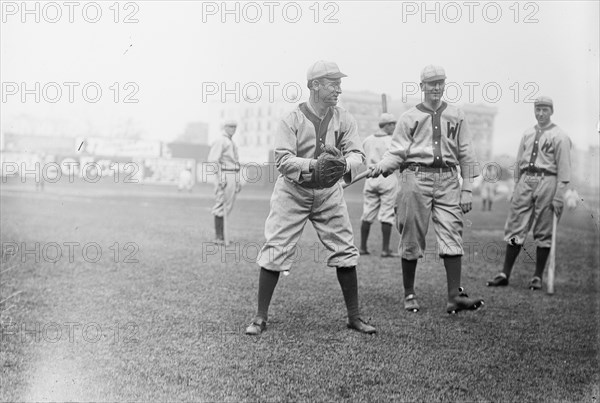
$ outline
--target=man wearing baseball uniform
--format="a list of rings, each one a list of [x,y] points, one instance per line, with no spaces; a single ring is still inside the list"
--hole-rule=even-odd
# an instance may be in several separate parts
[[[524,243],[529,230],[533,227],[533,235],[537,247],[535,272],[529,283],[529,289],[538,290],[542,288],[542,276],[550,251],[552,237],[553,213],[560,217],[563,209],[563,197],[571,175],[571,141],[567,134],[551,121],[553,110],[553,101],[550,97],[542,96],[534,101],[534,113],[538,124],[526,130],[522,136],[517,155],[517,182],[514,188],[509,212],[505,226],[505,240],[507,245],[503,270],[494,278],[487,282],[487,286],[504,286],[508,285],[511,272],[516,259]]]
[[[224,215],[231,212],[237,193],[241,190],[240,181],[240,167],[237,147],[232,138],[236,131],[237,123],[235,120],[227,120],[224,125],[222,133],[212,146],[207,159],[209,163],[215,164],[216,168],[216,173],[215,191],[216,201],[211,212],[214,216],[216,237],[218,243],[224,242]]]
[[[482,211],[491,211],[493,202],[496,195],[497,179],[494,174],[492,167],[488,165],[483,176],[483,180],[481,183]]]
[[[367,178],[363,190],[363,213],[361,219],[361,240],[360,255],[370,255],[367,245],[371,224],[377,217],[381,224],[383,240],[381,257],[398,257],[399,255],[391,251],[389,246],[392,226],[395,222],[396,208],[396,201],[398,190],[398,176],[394,174],[387,177]],[[367,137],[363,143],[367,164],[373,165],[379,162],[391,144],[391,137],[396,125],[396,120],[391,113],[383,113],[379,120],[379,131]]]
[[[346,183],[350,183],[364,161],[364,157],[354,118],[345,110],[337,106],[338,97],[341,93],[341,78],[346,77],[332,61],[318,61],[308,69],[307,76],[310,97],[308,102],[302,103],[281,121],[275,137],[275,160],[280,174],[276,182],[270,203],[271,209],[265,224],[266,242],[257,259],[260,268],[258,292],[258,309],[255,317],[246,330],[246,334],[257,335],[266,329],[269,305],[280,274],[290,270],[297,252],[297,245],[307,220],[312,223],[322,243],[330,253],[327,265],[335,268],[346,305],[348,317],[347,327],[369,335],[377,330],[362,320],[359,313],[358,291],[356,267],[359,256],[358,250],[354,244],[352,228],[339,179],[343,178]],[[334,178],[323,186],[320,174],[334,171],[339,167]],[[333,168],[325,165],[324,161],[330,161]]]
[[[466,119],[463,110],[442,101],[446,76],[443,67],[430,65],[424,68],[421,74],[421,90],[424,94],[424,101],[404,113],[399,120],[393,135],[390,148],[378,164],[371,168],[373,176],[392,174],[398,168],[401,172],[401,191],[398,213],[398,228],[401,234],[401,248],[403,280],[405,295],[405,310],[416,313],[420,308],[413,288],[418,259],[423,257],[426,245],[425,240],[431,217],[438,240],[438,253],[443,260],[446,271],[448,299],[446,309],[449,314],[464,310],[475,310],[483,305],[483,300],[469,298],[461,286],[461,269],[463,250],[462,236],[463,215],[472,209],[472,179],[480,174]],[[462,188],[459,178],[458,167],[462,178]]]

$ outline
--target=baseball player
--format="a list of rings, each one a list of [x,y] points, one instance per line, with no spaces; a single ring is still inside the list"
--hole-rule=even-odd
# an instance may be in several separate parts
[[[224,215],[231,212],[237,193],[241,190],[239,170],[240,172],[240,167],[237,147],[232,138],[236,131],[237,123],[235,120],[229,120],[225,122],[221,136],[214,142],[211,148],[207,159],[209,163],[215,163],[217,168],[216,175],[215,189],[216,201],[211,212],[214,216],[216,237],[218,243],[224,242]]]
[[[526,130],[523,135],[518,149],[516,178],[518,178],[513,191],[509,212],[505,226],[505,240],[507,244],[503,270],[494,278],[487,282],[488,286],[507,286],[511,272],[515,261],[524,243],[529,230],[533,227],[533,234],[537,247],[535,273],[529,283],[529,288],[533,290],[541,290],[543,273],[550,251],[552,232],[553,213],[560,217],[563,207],[563,197],[571,175],[571,142],[566,133],[550,120],[553,113],[553,101],[550,97],[542,96],[534,101],[534,113],[538,124]]]
[[[397,223],[401,236],[402,271],[405,295],[405,309],[414,313],[420,309],[414,289],[414,282],[417,262],[423,255],[430,217],[432,218],[438,242],[438,253],[443,259],[447,277],[448,299],[446,309],[449,314],[464,310],[475,310],[483,305],[483,300],[469,298],[461,286],[461,275],[463,214],[472,209],[472,178],[480,175],[466,119],[463,110],[442,101],[446,76],[443,67],[430,65],[424,68],[421,74],[421,90],[424,94],[423,102],[410,109],[400,117],[393,135],[390,148],[379,163],[370,168],[372,176],[388,175],[399,168],[401,172],[401,186]],[[462,178],[462,188],[459,178],[458,167]]]
[[[367,178],[363,190],[363,213],[361,219],[361,246],[359,251],[361,255],[369,255],[367,244],[371,225],[376,216],[381,223],[383,241],[381,257],[398,257],[399,255],[391,251],[389,247],[392,226],[395,221],[396,200],[398,189],[398,179],[396,174],[387,177]],[[379,120],[379,131],[367,137],[363,143],[367,164],[373,165],[380,161],[391,144],[391,137],[396,125],[396,120],[391,113],[383,113]]]
[[[497,179],[494,174],[492,167],[488,165],[483,176],[483,180],[481,184],[482,209],[484,211],[491,211],[493,202],[496,194],[496,189],[497,185],[496,181]]]
[[[317,61],[308,69],[307,76],[310,100],[300,104],[280,122],[275,139],[275,160],[280,174],[276,182],[271,199],[271,209],[265,224],[266,242],[257,259],[260,268],[258,292],[258,309],[255,317],[246,330],[246,334],[257,335],[266,329],[270,302],[281,271],[290,271],[297,249],[297,245],[307,220],[312,223],[321,241],[330,253],[327,265],[335,268],[345,301],[348,315],[347,327],[368,334],[375,333],[376,329],[362,320],[359,312],[358,291],[356,267],[359,256],[358,250],[354,244],[352,228],[339,179],[343,178],[346,183],[351,182],[364,162],[364,157],[354,118],[345,110],[337,106],[338,98],[341,93],[341,78],[347,76],[339,71],[336,63],[328,61]]]

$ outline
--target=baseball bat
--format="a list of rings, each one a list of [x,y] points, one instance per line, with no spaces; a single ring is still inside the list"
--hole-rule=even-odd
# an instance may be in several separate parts
[[[384,92],[381,96],[382,100],[382,111],[383,113],[387,113],[388,109],[387,108],[387,97],[385,93]]]
[[[370,172],[369,168],[356,176],[352,182],[348,183],[343,183],[341,187],[346,188],[351,185],[367,177]]]
[[[555,267],[555,259],[556,237],[556,233],[558,217],[556,214],[553,214],[552,237],[550,253],[548,266],[547,281],[547,294],[554,294]]]

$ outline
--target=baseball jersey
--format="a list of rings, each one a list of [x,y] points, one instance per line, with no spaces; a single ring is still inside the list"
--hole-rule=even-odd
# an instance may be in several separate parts
[[[217,162],[222,170],[229,171],[240,170],[237,145],[233,141],[224,131],[220,137],[214,142],[210,150],[207,160],[210,162]]]
[[[309,167],[310,161],[320,154],[320,144],[328,144],[334,146],[342,152],[347,161],[347,172],[344,176],[345,182],[351,182],[352,178],[356,175],[365,158],[358,134],[356,121],[345,109],[335,106],[329,108],[324,118],[320,119],[308,105],[308,103],[301,103],[281,121],[274,140],[275,150],[275,162],[280,173],[292,181],[300,184],[311,181],[312,177]]]
[[[385,153],[390,147],[391,141],[392,136],[386,133],[381,130],[369,136],[365,139],[363,143],[363,147],[366,157],[366,165],[373,165],[379,162],[383,157]]]
[[[439,108],[435,111],[431,110],[423,103],[416,105],[403,114],[397,123],[391,142],[390,148],[384,156],[381,166],[386,170],[398,169],[413,164],[434,167],[441,167],[460,166],[462,178],[472,178],[479,175],[480,171],[475,154],[470,131],[463,111],[455,106],[442,102]]]
[[[571,158],[570,156],[571,144],[570,138],[556,125],[552,123],[547,127],[542,129],[537,125],[526,130],[522,137],[517,156],[517,165],[520,173],[528,169],[535,170],[540,170],[547,173],[557,175],[557,180],[561,182],[569,182],[571,175]]]

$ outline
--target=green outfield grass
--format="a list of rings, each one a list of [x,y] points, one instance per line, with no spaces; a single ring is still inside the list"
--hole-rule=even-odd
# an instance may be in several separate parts
[[[25,185],[2,189],[1,216],[3,258],[0,268],[1,379],[0,396],[1,401],[548,401],[598,401],[599,259],[598,205],[583,207],[565,215],[558,234],[556,295],[526,289],[535,266],[525,252],[520,256],[509,287],[489,290],[484,283],[502,267],[504,245],[502,239],[507,202],[497,202],[492,213],[482,213],[477,198],[463,235],[468,248],[464,261],[463,283],[470,295],[486,298],[483,310],[450,316],[445,311],[446,282],[442,262],[436,258],[433,229],[429,237],[428,256],[418,264],[416,287],[423,310],[417,314],[404,313],[400,260],[379,258],[381,235],[378,223],[372,227],[369,245],[373,255],[360,258],[359,276],[362,315],[379,329],[374,337],[345,329],[345,308],[334,270],[325,266],[326,254],[309,224],[306,228],[295,267],[288,276],[282,276],[273,298],[268,330],[256,339],[243,334],[255,311],[258,269],[254,261],[258,247],[264,242],[263,225],[268,212],[268,196],[255,189],[244,192],[229,220],[232,245],[227,251],[214,247],[210,197],[204,193],[178,194],[167,187],[151,191],[122,186],[106,192],[99,187],[71,187],[64,185],[37,194]],[[356,197],[349,197],[349,208],[356,235],[362,206]],[[8,254],[15,245],[29,248],[29,253]],[[527,253],[535,257],[535,247],[526,244]],[[57,244],[63,255],[57,260]]]

